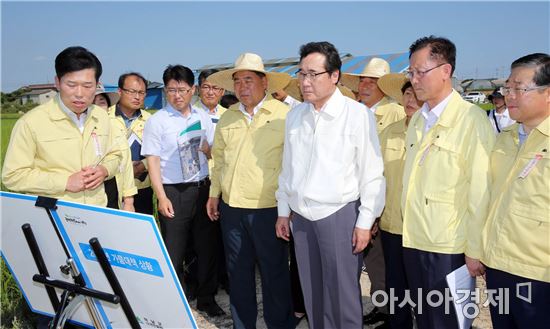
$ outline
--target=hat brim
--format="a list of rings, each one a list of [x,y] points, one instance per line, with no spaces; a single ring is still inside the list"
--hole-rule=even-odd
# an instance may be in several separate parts
[[[236,72],[243,71],[250,71],[257,72],[265,74],[268,81],[267,93],[272,93],[276,91],[283,90],[288,84],[291,79],[290,75],[286,73],[261,71],[249,69],[228,69],[213,74],[207,77],[207,81],[213,84],[221,87],[229,91],[234,92],[233,76]]]
[[[96,96],[102,94],[106,95],[108,97],[111,104],[112,105],[113,105],[117,104],[120,99],[120,95],[118,93],[114,92],[100,92],[95,94]]]
[[[401,90],[403,86],[408,80],[405,75],[406,74],[400,73],[390,73],[383,76],[377,81],[377,85],[384,94],[392,98],[396,101],[401,105],[403,105],[403,95]]]
[[[288,95],[301,102],[303,102],[303,97],[300,90],[299,83],[297,78],[292,78],[294,79],[291,79],[287,86],[284,90]],[[343,95],[355,100],[355,95],[351,89],[341,84],[337,84],[339,89]]]
[[[340,81],[342,84],[350,89],[355,92],[358,92],[358,89],[360,78],[365,77],[375,78],[378,79],[382,77],[362,73],[358,74],[348,73],[343,73],[341,78]]]

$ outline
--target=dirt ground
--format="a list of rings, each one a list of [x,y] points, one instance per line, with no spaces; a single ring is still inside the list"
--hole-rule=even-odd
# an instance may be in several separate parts
[[[229,302],[229,296],[221,289],[216,297],[219,306],[228,314],[226,316],[214,318],[208,317],[205,313],[197,311],[195,307],[196,303],[192,301],[191,306],[192,311],[197,323],[198,328],[202,329],[227,328],[232,328],[232,320],[230,315]],[[489,311],[489,307],[484,307],[480,304],[480,314],[474,321],[472,329],[492,329]],[[373,307],[369,293],[370,287],[370,282],[367,274],[362,273],[361,278],[361,282],[364,310],[364,314],[368,313]],[[258,304],[258,315],[257,328],[262,329],[266,328],[263,318],[263,308],[261,294],[261,288],[258,274],[256,277],[257,284],[256,288]],[[477,279],[477,286],[482,292],[486,286],[483,279]],[[307,320],[302,320],[297,329],[307,329],[308,325]],[[375,328],[378,324],[370,326],[364,326],[364,328],[371,329]],[[486,298],[481,298],[482,305]]]

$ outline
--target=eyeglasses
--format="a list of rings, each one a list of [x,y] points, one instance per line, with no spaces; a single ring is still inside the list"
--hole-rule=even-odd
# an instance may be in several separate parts
[[[325,73],[330,73],[329,71],[319,72],[320,73],[308,72],[302,72],[301,68],[300,70],[297,71],[296,74],[299,80],[305,80],[314,81],[317,77],[318,76]]]
[[[180,88],[181,89],[173,88],[166,88],[166,92],[170,95],[174,95],[179,94],[183,96],[187,95],[192,89],[188,89]]]
[[[222,91],[224,89],[222,88],[217,86],[203,85],[199,88],[205,92],[213,91],[213,92],[217,93]]]
[[[545,85],[541,86],[538,86],[526,88],[520,88],[504,87],[500,87],[500,92],[503,96],[514,95],[514,96],[519,95],[521,96],[529,91],[542,89],[550,87],[550,85]]]
[[[125,94],[130,95],[137,95],[141,97],[145,96],[146,92],[144,91],[137,91],[137,90],[121,88],[121,89]]]
[[[438,65],[429,69],[423,71],[417,70],[406,70],[405,73],[406,78],[410,80],[411,79],[415,76],[419,79],[421,79],[429,72],[448,63],[442,63]]]

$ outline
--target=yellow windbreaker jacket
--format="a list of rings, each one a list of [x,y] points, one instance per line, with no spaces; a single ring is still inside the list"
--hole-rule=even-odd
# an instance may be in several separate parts
[[[214,163],[211,174],[210,197],[218,197],[221,193],[223,201],[233,207],[256,209],[273,207],[277,205],[275,195],[278,185],[278,178],[281,168],[286,115],[289,110],[288,106],[268,95],[264,101],[261,108],[255,115],[251,124],[239,109],[239,103],[233,105],[224,113],[217,124],[212,152]]]
[[[75,193],[65,191],[66,186],[69,176],[87,166],[93,165],[106,154],[101,163],[107,170],[111,178],[119,168],[121,160],[121,151],[115,147],[110,147],[113,143],[113,137],[110,120],[106,111],[94,105],[90,106],[82,134],[74,123],[61,108],[57,97],[50,101],[33,109],[19,119],[14,126],[5,159],[2,177],[5,186],[10,190],[82,203],[102,206],[106,206],[107,202],[103,184],[93,190],[86,190]]]
[[[521,147],[519,145],[518,124],[507,127],[499,134],[491,155],[491,205],[487,221],[483,233],[483,241],[484,253],[481,261],[490,267],[519,276],[550,283],[550,116],[532,131]]]
[[[406,135],[406,156],[403,180],[402,204],[403,222],[403,246],[431,252],[450,254],[459,254],[464,253],[471,258],[480,259],[482,253],[481,234],[487,215],[489,202],[489,156],[495,140],[494,133],[484,111],[474,105],[463,100],[459,94],[453,90],[450,100],[435,125],[423,136],[425,119],[419,110],[411,119]]]

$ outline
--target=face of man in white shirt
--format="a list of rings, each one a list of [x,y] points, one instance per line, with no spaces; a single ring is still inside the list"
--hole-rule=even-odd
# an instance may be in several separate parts
[[[433,108],[449,95],[452,89],[451,78],[451,66],[435,59],[431,58],[430,53],[430,45],[413,53],[410,58],[410,65],[409,70],[412,74],[410,79],[418,99],[423,102],[427,102],[430,108]]]
[[[330,72],[326,72],[326,56],[320,53],[311,53],[302,59],[299,67],[301,72],[306,73],[323,73],[314,76],[313,78],[309,78],[298,75],[301,90],[304,101],[311,102],[314,106],[318,111],[328,100],[334,92],[339,78],[339,71]]]
[[[260,77],[256,72],[250,71],[239,71],[233,74],[233,80],[235,93],[240,102],[241,102],[247,111],[252,111],[262,100],[266,96],[265,91],[266,91],[268,82],[266,76]]]
[[[503,97],[493,97],[491,102],[492,102],[494,106],[497,113],[502,113],[505,109],[505,107],[506,105]]]
[[[195,91],[195,86],[189,86],[185,81],[177,81],[172,79],[166,84],[165,89],[167,102],[175,109],[181,112],[185,112],[189,109],[189,105],[191,101],[193,95]]]
[[[378,78],[368,77],[360,77],[359,80],[358,91],[361,102],[370,108],[377,103],[384,97],[384,93],[380,90],[377,84]]]
[[[60,78],[56,76],[55,81],[56,88],[58,89],[61,100],[63,104],[78,116],[81,114],[93,103],[95,96],[97,82],[95,76],[95,70],[90,68],[67,73]]]

